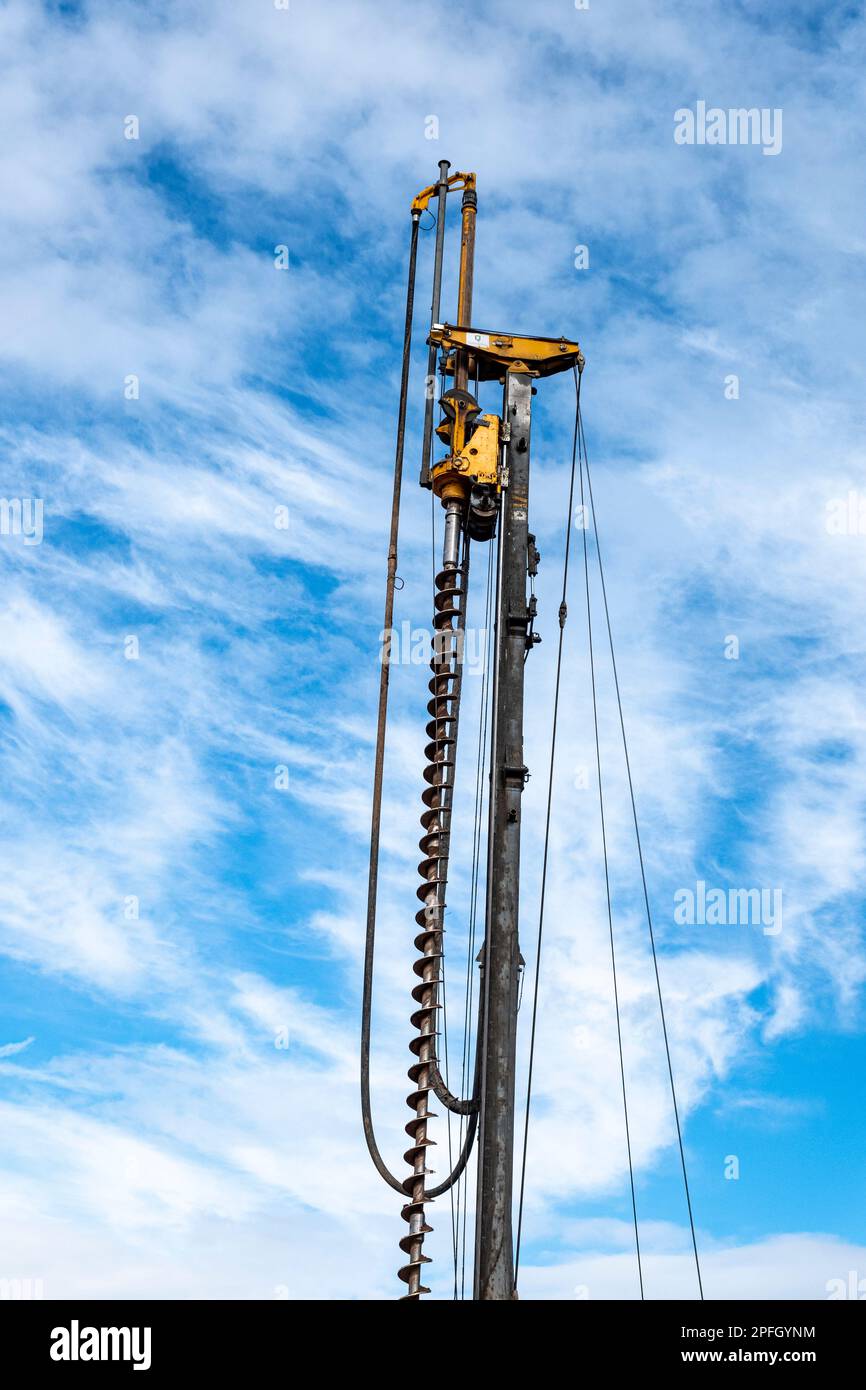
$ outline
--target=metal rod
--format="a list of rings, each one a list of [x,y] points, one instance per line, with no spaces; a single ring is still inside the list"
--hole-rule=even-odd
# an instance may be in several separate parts
[[[477,194],[473,185],[464,189],[462,201],[462,226],[458,294],[457,324],[466,327],[471,325],[474,279],[474,261],[477,201]],[[457,351],[455,365],[455,388],[464,390],[468,388],[470,369],[470,355],[463,351]]]
[[[527,774],[523,759],[524,664],[528,616],[526,596],[531,378],[522,372],[506,374],[503,419],[508,431],[505,455],[508,485],[503,495],[500,523],[500,578],[496,619],[496,657],[491,769],[491,807],[487,915],[484,950],[485,1018],[480,1100],[475,1279],[474,1296],[477,1300],[511,1300],[513,1296],[512,1206],[516,1025],[520,956],[518,934],[521,797]]]
[[[495,800],[492,791],[494,773],[492,765],[493,754],[498,745],[499,687],[500,683],[499,638],[501,627],[503,580],[503,518],[506,502],[507,485],[505,470],[505,444],[502,445],[500,471],[502,478],[501,510],[496,536],[496,578],[493,617],[494,629],[490,743],[491,752],[490,791],[488,799],[488,829],[486,863],[484,937],[478,957],[480,972],[480,990],[479,1013],[485,1017],[489,1006],[489,977],[484,968],[484,962],[490,915],[494,834]],[[485,1107],[487,1032],[481,1017],[479,1019],[477,1046],[479,1059],[477,1092],[479,1118]],[[477,1173],[477,1205],[474,1238],[474,1299],[478,1298],[479,1249],[482,1225],[479,1217],[481,1194],[480,1142]]]
[[[446,203],[448,191],[448,172],[451,162],[441,159],[439,166],[437,221],[431,306],[431,327],[439,322],[441,295]],[[436,364],[437,349],[435,345],[431,345],[428,354],[427,376],[425,386],[425,410],[420,483],[426,487],[430,485],[430,468],[435,398]]]
[[[459,562],[460,543],[462,532],[462,504],[458,499],[447,502],[444,532],[443,547],[443,569],[457,568]]]
[[[471,322],[474,281],[474,259],[477,206],[477,193],[473,185],[464,189],[462,201],[462,228],[461,251],[458,293],[458,325],[469,327]]]

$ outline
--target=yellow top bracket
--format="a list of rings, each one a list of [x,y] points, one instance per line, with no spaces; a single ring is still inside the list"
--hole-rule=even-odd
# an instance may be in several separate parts
[[[431,329],[428,344],[439,346],[446,355],[445,374],[453,373],[455,350],[466,350],[476,361],[479,380],[492,380],[502,377],[506,371],[524,372],[534,377],[543,377],[571,369],[574,364],[582,372],[585,360],[578,343],[562,338],[544,338],[492,332],[483,332],[466,327],[438,324]]]
[[[421,213],[427,210],[432,197],[437,196],[439,184],[436,183],[423,190],[413,200],[410,211],[414,213]],[[474,191],[476,184],[476,175],[472,173],[466,173],[458,172],[448,178],[447,182],[449,189],[460,187]]]

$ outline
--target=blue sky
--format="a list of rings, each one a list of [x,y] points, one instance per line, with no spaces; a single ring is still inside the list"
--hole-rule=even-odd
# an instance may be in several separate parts
[[[42,544],[0,535],[0,708],[4,873],[0,882],[0,1147],[3,1278],[41,1278],[48,1296],[394,1297],[402,1222],[367,1160],[358,1117],[357,1058],[366,843],[409,201],[445,157],[480,180],[475,315],[481,325],[579,337],[587,357],[583,399],[707,1296],[825,1298],[828,1280],[866,1274],[863,982],[866,536],[827,529],[831,504],[863,489],[862,7],[610,0],[430,6],[307,1],[13,4],[0,7],[2,81],[2,495],[44,500]],[[591,761],[591,708],[579,588],[571,591],[521,1284],[524,1298],[636,1296],[596,803],[576,773]],[[609,678],[602,673],[602,727],[638,1200],[651,1298],[695,1291]],[[396,666],[384,822],[373,1089],[380,1140],[394,1168],[403,1150],[426,669]],[[529,957],[537,893],[572,402],[570,381],[550,379],[535,398],[532,511],[543,559],[538,584],[542,643],[529,662],[523,952]],[[424,353],[416,355],[396,622],[429,623],[430,499],[415,486]],[[675,924],[674,893],[697,884],[782,890],[783,931]],[[674,112],[697,104],[783,111],[783,149],[675,144]],[[428,1241],[435,1292],[449,1295],[451,1217],[439,1201]],[[456,852],[450,945],[465,950],[467,835]],[[446,20],[458,21],[465,59],[440,63]],[[429,298],[429,236],[418,290],[418,345]],[[470,677],[465,726],[471,729],[481,684]],[[443,302],[453,312],[453,240]]]

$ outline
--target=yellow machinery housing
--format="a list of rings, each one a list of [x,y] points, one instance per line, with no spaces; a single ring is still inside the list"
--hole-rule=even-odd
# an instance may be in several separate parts
[[[468,327],[434,324],[427,343],[442,352],[442,367],[445,375],[457,376],[459,365],[463,368],[461,375],[475,377],[478,381],[503,380],[507,372],[519,372],[535,378],[549,376],[576,366],[581,371],[585,362],[579,345],[564,338],[554,339],[476,330]],[[481,413],[478,404],[466,390],[456,387],[444,394],[440,402],[444,416],[436,431],[437,436],[450,446],[450,453],[431,468],[431,483],[434,493],[445,502],[453,498],[465,498],[473,486],[490,487],[498,491],[501,484],[499,468],[503,428],[499,416]]]

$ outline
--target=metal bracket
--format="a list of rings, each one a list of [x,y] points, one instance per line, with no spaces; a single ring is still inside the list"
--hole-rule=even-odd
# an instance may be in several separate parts
[[[530,595],[527,612],[528,624],[528,628],[526,634],[526,647],[527,651],[531,651],[533,647],[542,641],[541,635],[534,632],[534,622],[537,616],[537,598],[534,593]]]
[[[538,550],[535,543],[536,537],[533,533],[529,533],[528,538],[528,559],[527,563],[528,573],[530,577],[536,577],[538,572],[538,568],[541,558],[541,554]]]

